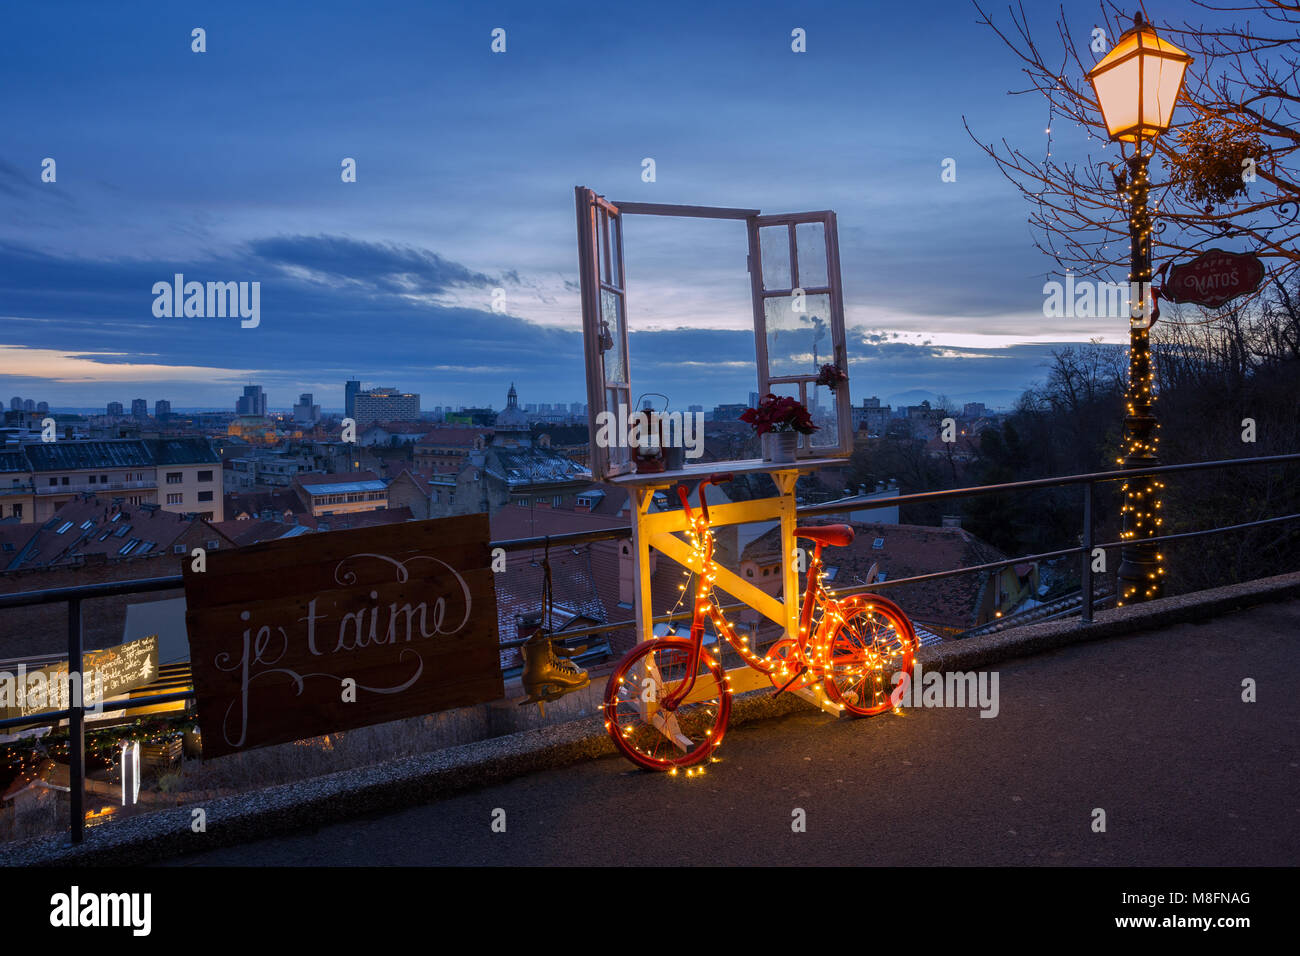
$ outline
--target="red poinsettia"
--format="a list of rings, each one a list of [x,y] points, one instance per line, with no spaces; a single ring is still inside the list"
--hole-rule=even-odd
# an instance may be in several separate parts
[[[831,363],[820,365],[819,375],[816,381],[816,385],[835,388],[848,379],[847,373],[842,370],[837,364]]]
[[[775,395],[768,393],[756,408],[749,408],[740,416],[740,420],[751,425],[758,436],[770,432],[798,432],[804,434],[811,434],[820,428],[812,422],[808,409],[793,397]]]

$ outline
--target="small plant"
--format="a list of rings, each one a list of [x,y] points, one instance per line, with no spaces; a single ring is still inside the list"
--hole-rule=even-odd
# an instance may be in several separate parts
[[[792,432],[811,434],[820,428],[812,422],[808,409],[797,400],[788,396],[779,396],[769,393],[760,402],[756,408],[749,408],[740,416],[740,420],[750,425],[757,434]]]
[[[1170,183],[1174,190],[1189,203],[1204,207],[1207,215],[1211,214],[1214,206],[1226,204],[1247,191],[1243,171],[1248,160],[1261,161],[1264,147],[1256,131],[1252,128],[1229,124],[1218,119],[1201,119],[1188,124],[1178,132],[1178,148],[1169,152]]]
[[[816,383],[819,386],[825,386],[834,389],[847,380],[849,375],[836,364],[828,363],[820,366],[819,373]]]

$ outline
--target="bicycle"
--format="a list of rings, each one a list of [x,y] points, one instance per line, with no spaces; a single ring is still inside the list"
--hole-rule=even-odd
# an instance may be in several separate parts
[[[689,639],[662,636],[641,643],[624,657],[608,680],[603,701],[605,725],[620,753],[642,768],[673,773],[707,760],[721,743],[730,715],[732,690],[721,660],[722,640],[735,649],[746,664],[767,675],[777,694],[812,686],[846,713],[869,717],[895,708],[898,697],[888,681],[894,671],[912,672],[918,642],[910,620],[895,603],[872,593],[838,599],[828,593],[823,583],[822,547],[844,547],[853,541],[853,527],[842,524],[795,528],[796,537],[814,542],[799,618],[799,632],[776,641],[763,655],[752,649],[723,614],[714,590],[716,568],[705,487],[731,480],[732,474],[719,472],[699,483],[699,512],[692,511],[686,486],[676,488],[685,513],[696,561],[691,564],[696,583]],[[716,657],[704,649],[705,622],[711,623],[718,650]]]

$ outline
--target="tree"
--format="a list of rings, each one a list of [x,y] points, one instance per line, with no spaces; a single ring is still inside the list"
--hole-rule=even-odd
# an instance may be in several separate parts
[[[1170,132],[1151,144],[1166,178],[1157,182],[1153,163],[1151,188],[1160,213],[1151,251],[1155,260],[1196,253],[1226,238],[1238,239],[1258,252],[1282,282],[1300,267],[1300,3],[1280,0],[1192,0],[1207,18],[1206,22],[1156,23],[1156,32],[1194,56]],[[1010,25],[998,25],[975,0],[982,24],[990,27],[1019,58],[1029,86],[1012,94],[1039,94],[1048,102],[1048,142],[1041,160],[1020,145],[980,141],[967,122],[967,131],[1032,205],[1029,219],[1038,246],[1062,269],[1093,277],[1113,268],[1129,270],[1128,213],[1119,193],[1126,171],[1109,139],[1086,72],[1109,50],[1129,23],[1114,2],[1101,3],[1095,23],[1070,22],[1059,7],[1051,50],[1033,38],[1024,4],[1008,8]],[[1114,161],[1094,158],[1090,152],[1082,162],[1052,156],[1053,141],[1074,125]]]

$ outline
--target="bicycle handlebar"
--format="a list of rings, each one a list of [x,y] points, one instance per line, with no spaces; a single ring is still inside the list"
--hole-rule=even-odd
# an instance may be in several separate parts
[[[714,473],[701,481],[698,487],[698,492],[701,512],[706,524],[709,520],[708,506],[705,496],[705,489],[707,485],[724,483],[733,480],[734,474],[729,472]],[[676,489],[688,520],[691,520],[691,510],[689,502],[689,492],[684,484],[679,484]]]

